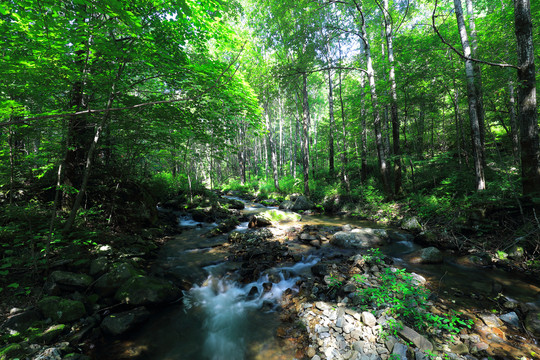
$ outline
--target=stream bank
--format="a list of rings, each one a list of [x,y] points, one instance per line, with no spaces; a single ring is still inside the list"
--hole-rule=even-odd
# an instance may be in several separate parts
[[[54,278],[63,296],[82,303],[85,309],[81,319],[56,319],[71,324],[57,331],[52,339],[42,340],[34,358],[51,359],[55,358],[88,359],[83,352],[97,359],[164,359],[172,356],[182,359],[221,359],[207,348],[245,348],[238,359],[382,359],[425,356],[427,350],[440,357],[463,358],[533,358],[538,352],[533,338],[520,331],[529,314],[535,314],[534,303],[496,296],[498,292],[512,288],[512,284],[482,279],[472,289],[458,284],[444,285],[449,276],[429,270],[454,264],[450,262],[417,265],[428,274],[415,276],[415,281],[426,284],[434,291],[426,303],[434,314],[448,313],[454,307],[476,323],[472,329],[448,336],[441,332],[421,335],[408,328],[381,333],[381,326],[393,321],[387,308],[358,301],[358,290],[381,288],[380,277],[388,271],[395,272],[404,264],[398,254],[413,254],[416,250],[412,234],[396,229],[382,229],[380,225],[348,219],[305,215],[298,222],[298,217],[259,205],[234,199],[222,201],[237,208],[196,210],[181,214],[164,211],[165,216],[179,225],[181,233],[160,239],[160,248],[149,263],[139,251],[123,257],[123,266],[113,266],[95,258],[93,279],[98,281],[111,272],[123,274],[126,278],[111,278],[115,287],[89,304],[97,285],[84,280],[77,291],[57,274]],[[164,296],[157,302],[152,294],[134,304],[123,290],[117,298],[118,288],[131,278],[150,277],[145,284],[162,285]],[[370,258],[367,249],[389,243],[394,245],[387,255]],[[223,326],[228,334],[233,328],[232,337],[221,337],[210,325]],[[476,277],[475,264],[455,262]],[[346,247],[354,239],[359,239],[361,246]],[[536,289],[525,290],[534,301]],[[118,256],[116,252],[108,252],[105,259]],[[232,313],[233,317],[221,318],[220,313]],[[77,273],[76,268],[67,266],[65,270]],[[235,359],[229,349],[227,360]],[[356,275],[365,277],[360,284]],[[70,337],[76,333],[81,334],[79,338]],[[490,311],[498,308],[497,316]],[[256,215],[264,211],[268,216]],[[55,325],[49,321],[51,331]]]

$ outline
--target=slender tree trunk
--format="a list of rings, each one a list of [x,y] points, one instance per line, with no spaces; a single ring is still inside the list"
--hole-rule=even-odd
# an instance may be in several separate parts
[[[383,135],[381,129],[381,118],[376,90],[375,75],[369,42],[367,34],[365,20],[362,8],[362,5],[355,2],[358,11],[362,19],[361,28],[361,35],[364,46],[364,52],[367,64],[367,74],[370,87],[371,100],[373,109],[373,113],[375,133],[375,138],[379,163],[379,168],[382,179],[384,191],[389,195],[391,191],[388,167],[385,153],[385,149]]]
[[[329,112],[329,140],[328,138],[329,146],[328,152],[329,158],[329,175],[331,179],[335,178],[334,148],[334,131],[335,123],[334,112],[333,89],[332,76],[330,68],[328,71],[328,90]]]
[[[307,197],[310,193],[309,186],[309,133],[310,113],[308,96],[307,85],[307,73],[303,73],[303,85],[302,89],[303,93],[303,107],[302,105],[303,113],[302,130],[303,134],[302,143],[302,157],[304,188],[304,193]]]
[[[81,205],[86,192],[88,182],[90,175],[94,153],[102,131],[110,117],[110,111],[105,111],[100,122],[96,127],[94,137],[87,154],[85,166],[81,186],[78,192],[63,230],[66,233],[70,231],[74,222],[76,216]],[[125,64],[125,63],[120,66],[115,80],[112,85],[111,93],[107,102],[106,109],[110,109],[114,101],[116,94],[116,85],[121,77]]]
[[[10,181],[9,200],[9,204],[11,205],[13,204],[14,196],[14,183],[15,179],[14,172],[14,155],[13,134],[12,128],[13,124],[8,127],[8,136],[9,148],[10,170]],[[12,121],[12,117],[10,115],[10,122]]]
[[[350,183],[348,175],[348,155],[347,136],[346,119],[345,112],[344,103],[342,95],[342,75],[340,69],[339,74],[339,97],[341,110],[342,130],[342,136],[343,140],[342,143],[343,147],[341,152],[342,172],[342,180],[345,187],[347,193],[350,193]],[[341,47],[340,52],[341,54]]]
[[[454,108],[455,121],[456,133],[456,141],[458,157],[458,162],[461,167],[462,161],[461,137],[461,125],[459,103],[459,89],[457,88],[455,78],[453,78],[454,94],[453,100]]]
[[[510,119],[510,123],[512,142],[512,151],[514,158],[514,162],[517,166],[520,164],[519,133],[519,129],[516,112],[515,103],[515,98],[514,85],[512,80],[510,80],[508,85],[509,89],[509,100],[508,107]]]
[[[399,128],[400,124],[398,116],[397,93],[393,46],[393,29],[388,18],[389,10],[389,0],[385,0],[383,1],[385,20],[385,37],[386,39],[388,59],[390,67],[389,72],[389,78],[391,86],[391,107],[390,111],[392,126],[393,153],[394,155],[394,191],[397,196],[402,193],[401,155],[400,150]]]
[[[473,61],[469,60],[472,54],[464,21],[461,0],[454,0],[455,10],[457,22],[464,54],[469,59],[465,61],[465,69],[467,81],[467,91],[469,107],[469,114],[471,126],[472,145],[476,180],[476,189],[480,191],[485,189],[486,185],[484,173],[484,150],[482,143],[481,129],[478,117],[478,110],[477,93],[475,83],[475,74],[473,65]]]
[[[425,118],[425,113],[423,108],[423,104],[421,104],[421,109],[420,107],[419,115],[416,126],[417,130],[417,138],[416,145],[417,153],[418,157],[422,158],[423,157],[424,149],[424,140]]]
[[[266,104],[265,111],[265,121],[267,132],[267,140],[270,148],[271,158],[271,162],[272,172],[274,184],[275,189],[279,192],[280,191],[279,184],[278,170],[277,159],[276,149],[273,138],[274,136],[273,130],[271,125],[268,104]]]
[[[481,144],[483,149],[485,149],[485,134],[486,130],[485,123],[485,112],[483,102],[483,92],[482,83],[481,68],[479,64],[473,61],[473,65],[475,77],[475,86],[477,102],[477,115],[479,124]],[[477,50],[478,48],[478,38],[475,23],[475,18],[472,0],[466,0],[467,11],[469,19],[469,23],[471,43],[471,52],[473,58],[478,58]],[[484,163],[483,166],[485,166],[485,158],[483,158]]]
[[[360,114],[361,132],[362,130],[361,137],[361,180],[362,184],[366,184],[368,168],[367,165],[367,125],[366,121],[365,100],[365,89],[364,91],[365,83],[364,74],[360,74],[361,96],[361,105]]]
[[[520,83],[518,89],[518,117],[520,126],[521,140],[521,163],[523,195],[538,195],[540,192],[540,151],[537,106],[536,93],[536,83],[534,57],[534,50],[530,1],[528,0],[514,0],[515,33],[516,33],[518,49],[518,79]]]

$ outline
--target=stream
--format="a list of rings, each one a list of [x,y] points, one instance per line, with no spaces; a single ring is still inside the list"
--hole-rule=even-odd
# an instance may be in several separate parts
[[[299,250],[304,252],[301,260],[295,263],[278,266],[263,274],[255,281],[246,284],[240,281],[238,271],[243,263],[229,261],[227,234],[213,237],[204,236],[218,224],[199,223],[188,217],[179,217],[177,224],[185,230],[163,246],[154,266],[154,273],[166,276],[184,284],[190,290],[185,292],[181,301],[153,314],[151,319],[137,330],[113,342],[101,346],[96,352],[99,359],[176,360],[289,360],[295,358],[295,350],[282,347],[276,334],[280,324],[280,300],[284,293],[295,293],[299,291],[298,285],[303,277],[311,276],[311,267],[324,258],[333,255],[332,249],[308,247]],[[405,237],[379,249],[394,260],[395,265],[421,275],[435,288],[438,295],[447,298],[463,311],[475,312],[478,307],[497,306],[484,300],[498,292],[504,294],[507,300],[527,304],[536,308],[540,308],[540,287],[527,279],[489,266],[481,268],[465,260],[446,253],[444,263],[435,265],[410,263],[410,254],[421,247]],[[348,224],[354,227],[382,228],[378,224],[335,216],[305,215],[300,222],[285,227],[309,225],[328,227],[340,227]],[[244,214],[252,214],[272,208],[242,200],[245,204]],[[247,222],[237,226],[236,231],[247,232]],[[501,344],[505,353],[514,353],[510,345]],[[532,344],[530,351],[539,351]],[[471,292],[479,295],[470,297]]]

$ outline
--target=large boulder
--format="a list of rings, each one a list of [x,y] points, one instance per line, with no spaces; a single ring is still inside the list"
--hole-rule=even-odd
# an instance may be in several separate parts
[[[251,223],[252,218],[254,223],[259,224],[256,226],[267,226],[273,223],[279,223],[296,222],[301,220],[301,215],[296,213],[283,211],[275,209],[271,209],[260,213],[253,216],[250,220]]]
[[[153,277],[139,275],[131,278],[119,288],[115,295],[115,300],[137,306],[142,305],[153,305],[170,303],[180,298],[181,294],[180,289],[171,283],[165,280]]]
[[[412,254],[411,262],[415,263],[430,264],[437,264],[443,262],[443,255],[441,251],[434,247],[430,247],[422,249],[417,251]]]
[[[69,322],[77,320],[86,315],[86,311],[82,302],[73,300],[66,299],[56,296],[48,296],[39,301],[37,305],[38,308],[42,313],[45,318],[51,318],[55,322]]]
[[[385,230],[381,229],[361,228],[363,229],[355,229],[351,231],[342,231],[335,233],[331,241],[332,245],[343,248],[357,248],[364,249],[386,244],[387,235]]]
[[[245,204],[242,201],[234,199],[227,199],[228,207],[230,209],[232,209],[241,210],[245,208]]]
[[[412,217],[410,218],[406,218],[402,220],[401,224],[401,228],[404,230],[410,231],[414,233],[419,233],[422,231],[422,227],[417,218],[416,217]]]
[[[279,209],[286,210],[291,210],[294,205],[294,202],[289,200],[285,200],[279,205]]]
[[[75,288],[80,289],[85,289],[91,285],[94,280],[92,277],[86,274],[69,272],[65,271],[55,271],[50,274],[49,280],[61,286],[66,286]]]
[[[130,263],[124,262],[120,262],[112,265],[111,270],[103,275],[94,283],[94,288],[97,294],[104,297],[110,296],[114,295],[123,283],[134,276],[141,274],[141,271],[137,270]]]
[[[314,208],[314,203],[306,198],[305,196],[298,196],[293,205],[291,209],[291,210],[296,211],[303,211],[310,210]]]
[[[532,311],[526,316],[525,321],[525,328],[534,336],[538,338],[540,338],[540,311]]]
[[[116,314],[112,314],[108,316],[103,320],[101,324],[101,328],[103,332],[110,335],[117,336],[123,334],[132,329],[138,325],[146,321],[150,317],[150,312],[143,307],[139,307],[131,310]]]

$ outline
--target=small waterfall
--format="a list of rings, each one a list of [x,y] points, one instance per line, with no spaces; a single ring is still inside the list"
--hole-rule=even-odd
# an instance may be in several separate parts
[[[271,283],[268,275],[261,276],[257,281],[243,285],[226,278],[220,278],[215,275],[211,274],[203,284],[194,286],[184,297],[184,304],[187,311],[193,311],[197,309],[204,313],[203,329],[205,336],[203,351],[205,358],[213,360],[244,360],[246,348],[253,332],[257,331],[252,321],[257,312],[272,312],[277,308],[284,292],[289,289],[297,291],[296,284],[300,278],[299,274],[314,265],[319,259],[311,258],[304,262],[301,262],[289,267],[274,269],[279,275],[279,282]],[[215,267],[207,267],[208,272],[214,271]]]

